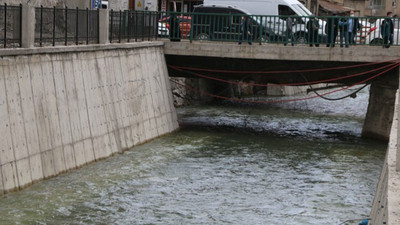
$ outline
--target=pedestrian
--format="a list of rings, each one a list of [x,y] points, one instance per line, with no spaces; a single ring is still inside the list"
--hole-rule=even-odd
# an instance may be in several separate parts
[[[343,40],[344,38],[346,48],[350,47],[349,46],[349,25],[348,18],[344,17],[340,18],[339,22],[340,40],[340,47],[343,47]],[[344,16],[343,13],[342,16]]]
[[[325,28],[327,35],[327,43],[326,47],[331,47],[329,46],[335,47],[335,43],[337,38],[339,26],[339,19],[337,16],[337,14],[333,14],[333,17],[329,18],[326,25],[326,30]]]
[[[181,38],[180,29],[180,24],[179,19],[178,19],[176,14],[172,14],[171,16],[170,14],[169,27],[169,31],[170,41],[176,42],[180,42]]]
[[[355,38],[357,34],[358,30],[359,32],[361,28],[361,25],[358,18],[355,18],[354,11],[350,11],[350,17],[348,20],[348,31],[349,41],[351,45],[355,45],[356,43]]]
[[[239,40],[238,44],[241,45],[243,40],[247,41],[249,45],[252,45],[251,34],[250,23],[248,17],[247,19],[247,15],[241,17],[241,23],[240,27],[241,31],[241,35],[239,35]]]
[[[308,37],[308,42],[311,48],[312,47],[314,43],[316,47],[319,47],[318,33],[319,31],[319,21],[315,17],[311,17],[307,23]]]
[[[293,20],[291,16],[288,16],[286,20],[286,30],[285,41],[284,45],[285,47],[288,43],[289,39],[291,40],[291,46],[294,46],[294,42],[295,38],[292,30],[293,22]]]
[[[383,37],[384,43],[383,47],[385,48],[389,48],[391,44],[392,46],[393,44],[394,25],[392,19],[393,14],[391,13],[393,12],[388,12],[387,14],[387,18],[385,18],[382,22],[380,29],[382,37]]]

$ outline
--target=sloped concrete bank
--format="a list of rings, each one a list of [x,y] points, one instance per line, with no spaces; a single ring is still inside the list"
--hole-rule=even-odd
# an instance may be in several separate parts
[[[0,50],[0,195],[23,188],[35,182],[110,156],[157,137],[173,131],[178,128],[176,112],[172,100],[168,75],[161,42],[63,47],[10,50]]]
[[[390,138],[385,160],[380,177],[370,215],[371,219],[369,223],[371,225],[386,224],[391,225],[400,224],[400,154],[398,142],[400,137],[398,128],[399,126],[399,102],[400,100],[398,91],[395,97],[397,97],[396,101],[394,117],[390,134]]]

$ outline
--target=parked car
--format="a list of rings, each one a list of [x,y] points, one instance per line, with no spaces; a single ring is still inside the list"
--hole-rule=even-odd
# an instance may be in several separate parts
[[[364,38],[366,39],[365,43],[371,45],[383,45],[384,41],[381,32],[381,25],[384,19],[385,18],[379,18],[381,19],[377,19],[371,26],[371,32]],[[394,22],[394,29],[393,40],[396,45],[400,44],[399,36],[400,31],[399,26],[399,20],[397,19],[392,21]]]
[[[241,17],[246,16],[249,20],[251,39],[254,40],[268,41],[273,32],[271,28],[260,29],[260,25],[258,21],[262,17],[254,17],[242,10],[231,7],[212,5],[200,5],[195,7],[192,16],[193,17],[192,30],[193,38],[200,40],[213,40],[234,41],[238,41],[241,34]],[[262,34],[259,30],[263,30]]]
[[[179,22],[179,26],[180,30],[181,38],[186,39],[184,38],[189,38],[190,34],[191,26],[191,18],[190,16],[182,15],[178,15],[177,18]],[[170,15],[166,16],[164,16],[158,20],[158,35],[161,37],[167,37],[169,36],[170,24]]]

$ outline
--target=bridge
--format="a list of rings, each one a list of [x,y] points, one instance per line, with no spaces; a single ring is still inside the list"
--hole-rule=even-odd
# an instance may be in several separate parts
[[[311,48],[305,45],[292,47],[274,44],[252,45],[238,45],[234,43],[197,42],[191,43],[187,41],[179,42],[167,42],[163,45],[167,64],[169,68],[169,75],[173,77],[191,77],[211,79],[215,78],[225,80],[252,80],[258,83],[282,83],[303,84],[323,82],[328,83],[341,83],[349,85],[368,83],[372,83],[370,102],[363,130],[363,136],[388,140],[393,116],[395,94],[398,87],[398,81],[399,71],[396,65],[400,56],[397,48],[386,49],[376,46],[352,46],[352,48]],[[276,74],[260,74],[260,71],[289,71]],[[393,70],[387,71],[378,68],[393,65]],[[302,73],[291,73],[290,71],[299,71]],[[382,76],[374,77],[381,72]],[[357,73],[363,76],[352,76]],[[334,69],[340,67],[345,69]],[[345,80],[340,77],[347,77]],[[248,71],[242,73],[239,71]],[[231,73],[224,72],[231,71]]]
[[[336,78],[369,71],[374,70],[383,66],[396,63],[400,55],[396,48],[388,49],[383,49],[377,46],[353,46],[349,49],[345,48],[311,48],[304,45],[292,47],[275,44],[269,44],[246,46],[238,45],[234,43],[202,42],[195,42],[191,43],[184,41],[179,43],[166,41],[164,47],[167,63],[169,66],[169,73],[171,77],[199,77],[189,71],[197,71],[220,78],[241,80],[245,78],[248,80],[252,79],[266,83],[286,83],[295,82],[299,83],[307,81],[318,82],[337,82]],[[362,81],[366,77],[353,76],[339,81],[350,84]],[[273,73],[268,76],[260,76],[264,72],[279,71],[279,76]],[[293,70],[297,73],[302,72],[301,76],[297,75],[293,75]],[[230,74],[225,71],[232,71]],[[397,82],[390,82],[394,84]]]
[[[0,88],[2,99],[0,106],[1,120],[1,135],[4,143],[0,152],[0,194],[23,188],[30,184],[109,156],[177,129],[176,114],[172,101],[168,77],[198,77],[196,73],[220,79],[253,80],[262,83],[322,82],[341,83],[348,85],[359,83],[371,83],[370,101],[362,136],[390,140],[387,161],[383,170],[372,212],[373,220],[378,224],[384,221],[396,225],[399,220],[398,195],[400,163],[399,150],[396,144],[398,139],[397,118],[398,105],[396,99],[399,80],[398,62],[400,55],[398,47],[387,48],[363,45],[344,48],[309,47],[303,44],[285,46],[280,42],[249,45],[238,45],[233,38],[231,43],[225,42],[198,40],[183,40],[179,42],[171,42],[167,39],[155,42],[154,27],[147,34],[143,26],[140,38],[130,30],[124,37],[121,22],[115,34],[108,10],[98,10],[99,28],[95,37],[98,41],[93,45],[46,47],[34,48],[35,44],[41,46],[46,40],[55,45],[57,40],[54,31],[52,38],[44,39],[41,32],[38,38],[35,29],[35,9],[23,5],[22,15],[25,20],[20,38],[20,49],[0,49],[0,72],[3,76]],[[67,46],[71,41],[77,44],[82,43],[78,25],[72,38],[66,30],[63,41]],[[261,75],[257,72],[272,71],[286,71],[273,78]],[[149,42],[108,44],[116,40],[154,40]],[[363,77],[351,77],[335,80],[356,73],[365,73]],[[303,77],[294,76],[290,71],[299,70]],[[341,66],[344,70],[323,70]],[[89,36],[82,40],[89,43]],[[308,71],[316,69],[320,72],[315,73]],[[3,39],[5,48],[9,42]],[[158,14],[152,13],[148,18]]]

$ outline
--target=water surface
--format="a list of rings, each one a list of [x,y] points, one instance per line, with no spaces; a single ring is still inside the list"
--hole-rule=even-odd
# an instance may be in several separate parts
[[[20,192],[9,194],[0,200],[0,224],[274,224],[337,224],[349,219],[368,218],[387,144],[361,139],[360,135],[363,121],[363,111],[366,106],[364,97],[356,107],[354,103],[342,103],[342,107],[350,107],[346,110],[336,109],[338,105],[330,104],[323,108],[320,102],[303,104],[255,106],[244,105],[204,106],[185,107],[178,110],[180,121],[183,128],[179,131],[134,148],[124,153],[49,180],[44,181]]]

